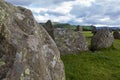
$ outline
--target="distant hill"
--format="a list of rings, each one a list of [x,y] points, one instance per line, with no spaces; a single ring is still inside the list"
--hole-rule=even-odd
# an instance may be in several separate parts
[[[66,28],[70,29],[75,30],[77,25],[72,25],[68,23],[62,23],[56,22],[52,22],[53,26],[56,28]],[[92,25],[81,25],[81,26],[84,32],[85,31],[91,31],[92,30],[94,26]],[[120,27],[107,27],[108,28],[112,30],[120,30]],[[100,30],[101,29],[106,27],[104,27],[96,27],[96,29]],[[39,23],[42,25],[44,25],[44,23]]]
[[[68,28],[74,30],[75,30],[77,25],[73,25],[66,23],[57,23],[53,25],[56,27]],[[81,25],[82,29],[85,31],[91,31],[92,30],[94,26],[89,25],[87,26]]]
[[[115,30],[120,30],[120,27],[96,27],[97,31],[98,30],[105,28],[108,28],[114,31]]]
[[[56,28],[66,28],[74,30],[76,29],[75,25],[71,25],[67,23],[55,23],[52,25]]]

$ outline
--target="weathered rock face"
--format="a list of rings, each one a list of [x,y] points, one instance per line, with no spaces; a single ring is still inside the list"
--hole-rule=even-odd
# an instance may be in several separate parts
[[[73,53],[71,54],[75,53],[79,53],[79,52],[88,50],[88,48],[87,43],[85,38],[82,34],[82,33],[78,31],[79,32],[77,32],[70,30],[62,28],[59,28],[55,29],[55,33],[54,31],[55,37],[55,41],[57,45],[59,50],[60,50],[61,54],[68,54]]]
[[[54,39],[54,27],[49,19],[44,25],[44,27],[52,38]]]
[[[107,48],[112,46],[114,39],[114,38],[111,32],[107,29],[101,29],[103,30],[98,30],[96,34],[92,37],[91,44],[91,50],[94,50],[92,51],[104,48]]]
[[[63,63],[62,62],[60,58],[60,55],[55,43],[54,42],[48,34],[34,19],[32,15],[31,11],[21,7],[14,7],[13,5],[6,3],[2,0],[0,0],[0,80],[65,80]]]
[[[120,35],[119,31],[114,31],[113,35],[115,39],[120,39]]]

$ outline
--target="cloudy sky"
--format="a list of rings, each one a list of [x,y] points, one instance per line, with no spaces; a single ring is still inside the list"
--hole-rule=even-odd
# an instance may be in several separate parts
[[[31,9],[34,15],[35,19],[39,22],[45,22],[49,19],[55,22],[68,23],[73,24],[88,25],[86,24],[99,25],[97,26],[101,25],[118,26],[120,26],[120,0],[5,0],[8,2],[12,3],[16,5],[20,5],[25,7]]]

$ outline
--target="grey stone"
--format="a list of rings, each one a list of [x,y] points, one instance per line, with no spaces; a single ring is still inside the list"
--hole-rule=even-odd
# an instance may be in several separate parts
[[[44,25],[44,27],[47,31],[49,34],[53,39],[54,41],[54,26],[52,24],[51,20],[48,20]]]
[[[65,80],[64,67],[62,62],[60,58],[60,53],[56,46],[55,42],[52,39],[44,29],[43,27],[36,22],[33,16],[31,11],[22,7],[16,7],[11,4],[7,3],[2,0],[0,0],[0,61],[1,65],[0,63],[0,80]]]
[[[91,44],[91,50],[94,50],[92,51],[101,49],[111,47],[114,41],[114,38],[112,34],[109,30],[110,29],[101,29],[103,30],[98,30],[96,34],[92,37]]]
[[[58,28],[54,30],[56,31],[54,33],[55,37],[55,41],[57,46],[61,53],[62,54],[72,54],[70,53],[74,54],[79,53],[82,51],[87,51],[88,49],[86,38],[82,35],[81,31],[77,31],[77,32],[72,30],[61,28],[62,29]]]

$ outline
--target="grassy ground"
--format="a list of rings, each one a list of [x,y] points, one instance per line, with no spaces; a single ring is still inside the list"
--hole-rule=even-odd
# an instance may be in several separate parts
[[[120,80],[120,40],[115,40],[113,47],[106,49],[102,49],[104,50],[94,52],[94,53],[90,51],[79,53],[81,54],[77,54],[75,55],[76,54],[62,55],[61,57],[64,63],[65,67],[66,76],[66,80]],[[83,33],[87,38],[87,40],[90,44],[90,36],[92,36],[91,32],[83,32]]]
[[[91,37],[94,35],[90,32],[92,31],[83,31],[82,35],[83,34],[85,36],[88,43],[88,46],[90,46],[91,42]]]

